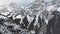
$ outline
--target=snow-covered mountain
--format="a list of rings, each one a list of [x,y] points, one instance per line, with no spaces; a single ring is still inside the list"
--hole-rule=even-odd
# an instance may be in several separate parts
[[[25,14],[23,13],[28,14],[32,14],[30,15],[34,14],[35,15],[43,10],[44,10],[45,6],[44,1],[42,0],[35,0],[35,1],[31,3],[32,4],[28,6],[24,8],[25,7],[19,6],[19,5],[15,3],[11,3],[7,6],[3,6],[2,10],[1,8],[0,11],[1,13],[5,15],[8,15],[9,13],[13,12],[12,13],[16,14],[20,13],[18,14]],[[7,13],[8,13],[8,14],[7,14]]]
[[[24,11],[23,7],[21,7],[15,3],[11,3],[7,6],[3,6],[2,10],[1,8],[0,10],[0,14],[2,14],[6,16],[8,16],[6,15],[13,16],[8,14],[12,14],[19,14],[17,13],[22,14]]]
[[[25,8],[29,10],[26,11],[30,11],[31,16],[32,15],[36,15],[42,11],[43,10],[44,10],[45,5],[43,0],[35,0],[35,1]]]
[[[39,34],[40,34],[40,31],[42,31],[44,33],[44,32],[47,32],[45,30],[46,29],[46,24],[48,24],[48,21],[51,20],[53,18],[53,15],[51,14],[53,11],[52,10],[55,9],[54,11],[56,10],[55,8],[58,8],[57,10],[60,12],[60,7],[58,8],[58,7],[56,7],[58,4],[55,6],[55,5],[48,3],[46,5],[43,0],[36,0],[36,1],[34,1],[33,3],[31,3],[31,5],[28,6],[26,8],[18,5],[18,4],[15,3],[11,3],[9,5],[3,5],[2,8],[0,9],[0,13],[1,15],[0,15],[0,18],[3,18],[3,19],[0,19],[0,31],[2,31],[0,33],[2,32],[3,34],[25,34],[25,33],[28,34],[28,33],[30,34],[30,33],[32,34],[34,32],[35,33],[35,26],[34,25],[38,26],[38,27],[40,27],[40,28],[38,28],[39,29]],[[26,21],[25,23],[29,23],[29,25],[27,24],[26,25],[28,25],[28,27],[30,26],[30,23],[35,23],[33,25],[34,28],[33,28],[34,30],[31,30],[29,31],[29,28],[27,28],[27,29],[26,28],[24,28],[25,27],[24,21]],[[43,28],[40,27],[40,25],[38,21],[40,20],[41,21],[41,24]],[[11,18],[13,17],[13,19],[11,19],[9,18],[9,19],[4,19],[4,18],[6,18],[6,17],[11,17]],[[24,15],[27,15],[27,18]],[[33,17],[36,16],[36,18]],[[17,18],[17,19],[14,19],[14,18]],[[22,20],[20,21],[20,19]],[[22,30],[23,32],[21,32]],[[41,18],[38,17],[41,17]],[[16,16],[14,17],[14,16]],[[38,19],[40,19],[38,20]],[[27,21],[29,21],[27,22]],[[43,23],[43,22],[45,22]],[[22,27],[22,26],[24,26]],[[23,15],[23,16],[22,15]],[[26,19],[25,18],[26,18]],[[24,19],[25,19],[25,20]],[[20,26],[21,26],[21,27]],[[37,28],[37,27],[36,27]],[[24,29],[23,28],[24,28]],[[26,29],[26,30],[25,29]],[[28,29],[28,30],[27,30]],[[44,30],[44,31],[43,30]],[[32,32],[31,32],[32,31]]]

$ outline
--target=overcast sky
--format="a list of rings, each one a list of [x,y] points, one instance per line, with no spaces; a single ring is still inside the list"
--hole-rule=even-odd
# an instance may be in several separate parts
[[[36,0],[0,0],[0,6],[5,5],[7,5],[12,2],[18,3],[17,4],[22,6],[26,6],[33,2],[34,1]],[[48,2],[52,0],[44,0]]]

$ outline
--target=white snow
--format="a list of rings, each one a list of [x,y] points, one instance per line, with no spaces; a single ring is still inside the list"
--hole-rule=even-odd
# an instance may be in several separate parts
[[[10,13],[13,9],[14,8],[8,7],[7,6],[7,11],[8,9]]]
[[[16,19],[18,19],[22,17],[23,16],[20,15],[16,16]]]
[[[48,6],[46,9],[47,11],[51,11],[55,6],[53,4],[52,6]]]
[[[60,13],[60,7],[56,9],[58,10],[56,11],[59,11]]]
[[[3,12],[5,13],[1,13],[4,15],[7,15],[11,12]]]
[[[27,15],[27,19],[29,22],[33,22],[31,21],[35,18],[33,17],[29,17],[31,16]]]

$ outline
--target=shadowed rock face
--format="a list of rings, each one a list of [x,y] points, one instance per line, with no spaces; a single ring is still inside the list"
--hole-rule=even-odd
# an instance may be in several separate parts
[[[60,34],[59,30],[60,32],[60,26],[59,28],[60,22],[60,17],[59,19],[60,15],[60,12],[56,11],[54,11],[53,10],[52,15],[54,15],[52,19],[50,20],[49,20],[47,28],[47,33],[45,34],[53,34],[51,33],[56,34]],[[51,30],[52,28],[52,32]]]
[[[38,22],[34,27],[34,25],[36,21],[36,16],[34,16],[34,17],[31,23],[30,23],[27,18],[27,16],[24,17],[21,24],[20,25],[20,20],[22,19],[16,19],[14,20],[10,18],[8,19],[0,19],[0,26],[1,24],[0,29],[1,33],[4,33],[3,34],[7,32],[11,34],[13,33],[16,34],[20,34],[24,33],[22,34],[27,33],[25,34],[30,33],[31,34],[33,30],[34,33],[34,30],[36,34],[44,34],[45,33],[46,34],[51,34],[51,29],[52,27],[52,32],[55,34],[60,32],[60,26],[59,28],[60,22],[60,14],[59,16],[60,12],[56,11],[53,11],[51,15],[54,15],[52,19],[48,21],[48,23],[47,25],[44,18],[43,17],[46,15],[42,16],[42,18],[41,17],[39,14],[37,22],[38,20]],[[29,25],[28,26],[29,23],[31,24]],[[26,27],[29,26],[28,28]],[[32,30],[32,31],[31,32],[31,30]],[[3,31],[4,31],[5,32],[3,32]],[[48,33],[46,33],[46,32],[47,32]],[[42,33],[42,32],[43,32],[43,33]]]

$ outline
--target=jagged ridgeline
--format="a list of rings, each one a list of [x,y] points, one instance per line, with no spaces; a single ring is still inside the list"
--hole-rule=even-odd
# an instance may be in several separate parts
[[[48,25],[50,20],[55,19],[52,17],[56,17],[55,14],[56,13],[58,16],[59,19],[59,15],[57,14],[60,14],[59,12],[60,10],[59,11],[60,7],[60,2],[59,4],[60,1],[59,0],[56,2],[50,1],[52,2],[46,2],[43,0],[36,0],[30,4],[26,7],[21,6],[15,3],[13,3],[13,2],[6,6],[2,5],[4,6],[0,6],[2,7],[0,10],[0,34],[46,34],[47,30],[47,25]],[[55,12],[56,10],[58,12]],[[56,0],[54,0],[54,1],[55,1]],[[58,1],[59,1],[59,2],[58,3]],[[54,20],[54,22],[55,22],[55,21]],[[56,20],[56,22],[57,22],[57,21]]]

